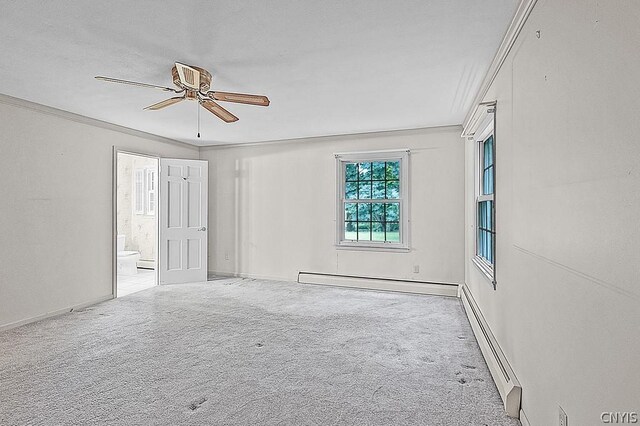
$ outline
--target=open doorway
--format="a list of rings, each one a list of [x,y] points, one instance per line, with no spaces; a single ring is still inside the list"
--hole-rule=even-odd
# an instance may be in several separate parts
[[[148,156],[124,152],[116,152],[116,249],[117,254],[116,269],[116,297],[122,297],[155,286],[157,282],[158,220],[158,193],[159,161],[157,157]]]

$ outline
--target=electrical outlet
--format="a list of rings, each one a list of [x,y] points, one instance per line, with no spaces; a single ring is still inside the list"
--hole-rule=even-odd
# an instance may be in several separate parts
[[[228,262],[229,258],[229,253],[227,252],[225,252],[225,260],[227,260]]]
[[[420,272],[420,268],[419,265],[414,265],[413,268],[413,273],[418,273]]]
[[[559,405],[559,426],[568,426],[568,420],[567,415],[563,409]]]

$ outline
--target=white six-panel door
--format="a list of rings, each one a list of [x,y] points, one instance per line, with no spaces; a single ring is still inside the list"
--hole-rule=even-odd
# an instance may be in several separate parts
[[[160,159],[160,178],[159,247],[158,259],[159,275],[159,284],[165,284],[207,281],[207,253],[208,165],[207,161],[174,159]]]

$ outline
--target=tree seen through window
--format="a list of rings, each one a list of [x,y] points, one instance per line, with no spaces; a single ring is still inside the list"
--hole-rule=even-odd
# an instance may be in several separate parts
[[[400,242],[400,203],[396,200],[400,199],[400,161],[395,161],[345,163],[344,239],[354,241]]]

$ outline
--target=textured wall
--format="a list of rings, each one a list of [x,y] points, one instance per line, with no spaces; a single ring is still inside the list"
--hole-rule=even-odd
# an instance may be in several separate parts
[[[264,145],[201,149],[201,158],[209,161],[209,224],[209,270],[221,273],[246,274],[280,279],[295,280],[299,271],[319,272],[455,283],[463,282],[464,262],[464,145],[459,137],[461,128],[455,126],[433,129],[311,139]],[[411,148],[410,169],[410,230],[411,250],[407,252],[344,250],[335,248],[336,228],[336,164],[334,153]],[[414,273],[414,264],[420,267],[419,273]]]
[[[7,207],[0,216],[0,233],[3,242],[0,246],[0,326],[5,326],[78,305],[102,299],[112,294],[112,246],[113,151],[114,146],[131,151],[174,157],[198,158],[197,148],[149,137],[137,136],[80,122],[38,105],[6,99],[0,96],[0,167],[1,173],[0,197]]]
[[[640,2],[634,1],[563,0],[538,2],[485,100],[497,100],[496,171],[497,291],[472,263],[474,234],[473,167],[473,143],[467,142],[467,230],[466,281],[523,386],[522,406],[532,425],[556,425],[559,405],[567,412],[570,425],[598,425],[602,411],[638,411],[640,398],[640,322],[638,278],[640,274],[640,122],[637,117],[640,106],[640,57],[636,48],[640,45]]]

